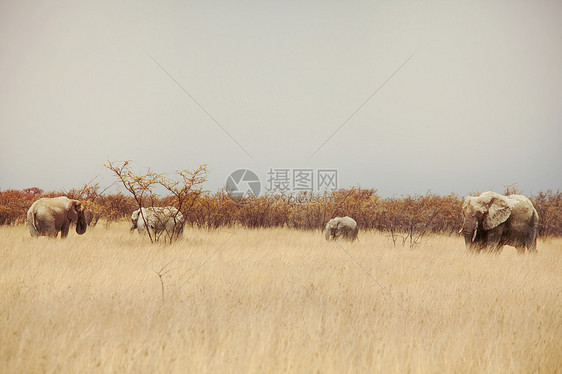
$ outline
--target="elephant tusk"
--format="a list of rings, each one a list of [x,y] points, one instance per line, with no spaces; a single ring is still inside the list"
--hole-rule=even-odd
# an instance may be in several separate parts
[[[458,232],[458,234],[461,234],[463,232],[463,228],[461,226],[461,228]]]
[[[477,228],[475,231],[474,229],[474,233],[472,238],[472,242],[474,242],[477,232]]]

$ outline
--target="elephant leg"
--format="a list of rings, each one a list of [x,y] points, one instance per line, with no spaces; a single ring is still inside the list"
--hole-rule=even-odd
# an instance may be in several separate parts
[[[493,248],[493,252],[498,253],[498,254],[502,252],[504,245],[503,243],[500,243],[496,244]]]
[[[534,234],[530,240],[526,243],[526,246],[529,252],[533,253],[537,253],[537,248],[536,250],[537,245],[536,234]]]
[[[159,234],[157,229],[154,225],[150,224],[148,228],[149,233],[153,240],[155,241],[159,240],[158,239]]]
[[[524,254],[525,250],[525,246],[523,245],[517,245],[516,248],[518,254]]]
[[[64,223],[61,229],[61,238],[66,238],[68,235],[70,224],[70,223],[66,222],[68,223]]]
[[[176,233],[177,231],[176,238],[181,238],[183,235],[183,225],[182,225],[178,223],[176,227],[177,228]]]
[[[492,252],[500,252],[504,244],[502,241],[503,225],[500,225],[486,232],[486,237],[487,249]]]

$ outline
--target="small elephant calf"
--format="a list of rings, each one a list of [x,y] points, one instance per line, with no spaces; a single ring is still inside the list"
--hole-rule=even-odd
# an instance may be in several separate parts
[[[325,236],[326,240],[336,240],[341,237],[342,239],[352,241],[356,240],[358,235],[358,227],[356,221],[352,218],[348,216],[343,217],[336,217],[330,220],[326,225],[325,232]]]

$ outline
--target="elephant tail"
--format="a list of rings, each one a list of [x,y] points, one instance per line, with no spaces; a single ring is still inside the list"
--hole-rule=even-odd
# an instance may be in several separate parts
[[[31,236],[39,236],[39,231],[37,223],[37,212],[33,211],[29,212],[28,211],[27,220],[28,226]]]

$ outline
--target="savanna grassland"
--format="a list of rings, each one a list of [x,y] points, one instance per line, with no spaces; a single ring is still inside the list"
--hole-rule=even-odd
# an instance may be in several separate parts
[[[550,373],[562,370],[562,239],[538,240],[538,254],[519,256],[512,247],[505,247],[501,255],[470,255],[465,252],[463,240],[457,236],[427,236],[413,248],[392,245],[392,240],[381,232],[360,232],[360,242],[326,242],[319,231],[298,231],[285,228],[253,229],[231,227],[217,230],[186,229],[184,238],[170,245],[150,243],[147,238],[129,234],[126,222],[88,229],[82,237],[72,232],[66,240],[30,237],[26,226],[0,226],[0,373],[165,372],[230,373],[274,373],[447,372],[470,373],[481,372]]]

